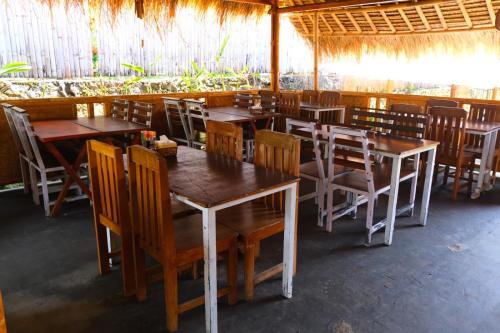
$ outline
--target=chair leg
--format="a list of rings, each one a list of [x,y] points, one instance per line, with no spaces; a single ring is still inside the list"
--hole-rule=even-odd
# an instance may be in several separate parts
[[[245,243],[244,248],[244,266],[245,288],[245,296],[247,301],[253,300],[254,294],[254,285],[255,263],[255,245],[252,241],[251,243]]]
[[[192,264],[192,269],[191,267],[192,275],[193,280],[195,280],[199,278],[198,261],[194,261]]]
[[[455,201],[457,199],[460,186],[460,177],[462,169],[462,167],[461,166],[457,166],[455,172],[454,182],[453,187],[452,200],[454,200]]]
[[[30,165],[29,168],[31,187],[32,191],[32,195],[33,201],[37,206],[40,205],[40,201],[38,187],[38,182],[37,171],[34,167]]]
[[[325,187],[323,181],[319,180],[318,182],[317,180],[317,198],[318,214],[318,218],[317,225],[321,227],[323,227],[323,215],[324,207]]]
[[[136,286],[136,277],[134,259],[133,246],[133,242],[132,235],[122,235],[121,256],[121,260],[122,270],[124,295],[129,296],[135,294]]]
[[[372,232],[374,209],[375,201],[373,197],[370,197],[368,200],[367,210],[366,225],[366,242],[365,244],[369,246],[371,244]]]
[[[261,242],[260,241],[256,241],[255,243],[254,252],[255,258],[258,258],[260,255]]]
[[[332,226],[333,220],[332,222],[333,214],[333,188],[332,184],[329,183],[327,186],[327,206],[326,225],[326,229],[327,233],[332,231]]]
[[[449,174],[449,166],[446,166],[445,169],[443,179],[442,186],[446,186],[448,182]]]
[[[109,258],[107,240],[106,228],[101,224],[97,221],[95,221],[96,242],[97,248],[97,256],[98,260],[99,272],[102,275],[110,273]]]
[[[50,216],[50,201],[48,187],[47,175],[46,175],[45,171],[41,171],[40,175],[41,175],[42,194],[43,198],[44,207],[45,213],[46,216]]]
[[[135,257],[136,289],[136,298],[140,301],[144,301],[147,296],[146,274],[145,263],[145,253],[136,242],[135,249]]]
[[[472,193],[473,182],[474,176],[475,162],[473,161],[469,167],[468,187],[468,194],[471,195]]]
[[[237,270],[238,252],[237,241],[232,242],[228,250],[227,263],[227,279],[229,287],[228,302],[229,305],[234,305],[237,301]]]
[[[177,331],[178,327],[178,290],[177,269],[174,267],[169,267],[167,263],[163,268],[164,270],[164,291],[167,320],[167,330],[171,332]]]
[[[30,184],[29,177],[27,169],[29,166],[24,159],[20,156],[19,158],[20,160],[20,164],[22,179],[23,183],[24,191],[25,194],[29,193],[30,189]]]

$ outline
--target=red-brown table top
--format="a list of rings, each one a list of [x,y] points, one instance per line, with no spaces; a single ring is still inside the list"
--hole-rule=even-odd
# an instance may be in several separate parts
[[[252,112],[248,109],[240,107],[226,106],[227,107],[222,107],[210,108],[206,110],[216,113],[230,114],[233,115],[247,118],[247,121],[252,121],[262,119],[266,119],[277,116],[280,116],[280,114],[271,112],[266,112],[258,113]]]
[[[478,132],[482,132],[486,133],[494,131],[500,129],[500,122],[490,122],[470,121],[468,120],[466,123],[466,129],[470,131]]]
[[[106,117],[98,116],[100,117],[88,118],[79,118],[72,121],[75,123],[82,126],[102,132],[109,134],[124,134],[128,133],[139,132],[143,130],[148,130],[145,126],[137,124],[121,119],[114,118],[110,117]]]

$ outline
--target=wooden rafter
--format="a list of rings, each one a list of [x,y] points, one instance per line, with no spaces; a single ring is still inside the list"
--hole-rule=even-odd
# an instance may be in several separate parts
[[[266,5],[270,6],[272,5],[271,1],[267,0],[224,0],[224,1],[242,3],[252,4],[261,5]]]
[[[462,0],[457,0],[457,5],[458,5],[463,16],[468,27],[472,27],[472,22],[470,17],[464,5]]]
[[[385,11],[380,11],[381,16],[383,17],[386,23],[391,31],[392,33],[396,32],[396,30],[393,25],[392,23],[386,14]]]
[[[309,30],[302,17],[299,17],[299,21],[306,34],[309,34]]]
[[[377,33],[378,31],[377,27],[376,27],[371,18],[367,12],[364,12],[363,14],[366,20],[370,26],[373,32]]]
[[[347,29],[345,27],[336,15],[335,13],[332,13],[330,14],[336,23],[342,31],[342,32],[346,33],[347,31]]]
[[[491,0],[485,0],[488,11],[492,24],[495,24],[496,16],[492,5]]]
[[[399,7],[398,11],[400,15],[404,21],[411,32],[413,32],[415,30],[412,24],[406,15],[404,11],[404,9],[400,8]]]
[[[358,32],[362,32],[362,30],[357,22],[351,14],[352,13],[347,12],[346,15],[349,19],[355,28]]]
[[[298,12],[315,11],[327,9],[343,8],[344,7],[357,6],[377,4],[386,3],[392,3],[396,0],[346,0],[338,1],[334,0],[336,1],[331,1],[319,3],[298,5],[292,6],[282,7],[278,9],[278,13],[291,13]]]
[[[441,24],[443,28],[443,29],[447,30],[448,28],[448,26],[441,10],[439,4],[434,4],[434,8],[439,18]]]
[[[416,6],[415,8],[420,18],[426,29],[427,30],[431,30],[431,27],[427,19],[420,6]]]
[[[326,27],[329,31],[331,34],[333,31],[333,30],[328,22],[324,16],[324,14],[318,14],[320,19],[322,20]]]

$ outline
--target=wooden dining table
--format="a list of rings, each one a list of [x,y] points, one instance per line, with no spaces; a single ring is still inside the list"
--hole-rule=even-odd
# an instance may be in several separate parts
[[[78,173],[86,155],[86,145],[83,144],[75,160],[70,162],[60,151],[57,147],[56,143],[71,140],[78,140],[83,141],[93,138],[136,133],[146,129],[144,126],[139,125],[120,119],[108,117],[97,117],[93,118],[80,118],[72,120],[52,120],[36,121],[32,122],[34,132],[38,139],[64,168],[68,175],[63,187],[55,202],[51,212],[51,216],[57,216],[72,184],[75,183],[81,188],[82,192],[91,198],[91,192],[87,185],[81,178]]]
[[[211,119],[219,121],[223,121],[242,124],[246,123],[250,124],[253,130],[256,131],[256,122],[260,120],[266,120],[265,129],[269,128],[273,118],[282,116],[281,114],[273,112],[264,111],[256,112],[247,108],[231,106],[226,106],[224,107],[220,107],[208,108],[207,110],[209,113],[209,119]]]
[[[343,106],[330,106],[332,107],[322,105],[318,103],[301,101],[300,106],[301,111],[304,111],[313,113],[315,121],[316,120],[320,120],[321,116],[321,113],[332,112],[339,112],[339,120],[338,120],[340,124],[343,124],[345,120],[345,107]]]
[[[481,151],[481,159],[477,181],[476,186],[471,195],[472,200],[480,197],[481,192],[485,190],[487,191],[493,188],[491,181],[491,172],[492,172],[497,140],[498,132],[500,129],[500,122],[490,122],[468,121],[466,123],[466,133],[481,136],[483,137],[483,143]]]
[[[386,219],[377,223],[379,229],[385,226],[385,233],[384,242],[387,246],[392,244],[395,221],[396,217],[408,212],[412,215],[414,209],[416,192],[418,175],[418,167],[416,168],[410,192],[411,199],[409,204],[401,208],[397,209],[397,200],[399,191],[401,168],[402,162],[404,158],[414,156],[414,166],[419,165],[420,154],[427,152],[425,179],[421,205],[419,223],[424,226],[427,224],[428,209],[432,185],[432,175],[434,170],[436,151],[439,142],[428,140],[396,137],[370,132],[368,135],[369,144],[373,146],[373,152],[380,156],[388,158],[391,162],[391,184]],[[330,125],[322,125],[318,132],[320,139],[323,143],[328,144],[330,129]],[[358,140],[360,139],[338,135],[337,139]],[[303,128],[298,130],[311,133],[305,128]]]
[[[275,171],[259,167],[249,163],[236,161],[222,156],[183,146],[178,146],[177,156],[167,158],[170,189],[174,197],[178,200],[201,211],[203,224],[205,305],[206,327],[206,332],[217,332],[217,265],[216,242],[216,222],[217,212],[223,209],[266,196],[270,194],[285,191],[285,227],[283,245],[283,259],[282,292],[284,297],[291,299],[292,295],[295,249],[295,227],[297,216],[297,195],[299,178]]]

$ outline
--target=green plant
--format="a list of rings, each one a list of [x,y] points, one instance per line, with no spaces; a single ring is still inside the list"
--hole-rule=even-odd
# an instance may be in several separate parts
[[[13,62],[11,63],[6,64],[1,68],[0,69],[0,76],[3,76],[9,74],[26,72],[30,70],[31,70],[31,66],[30,66],[25,62]]]

